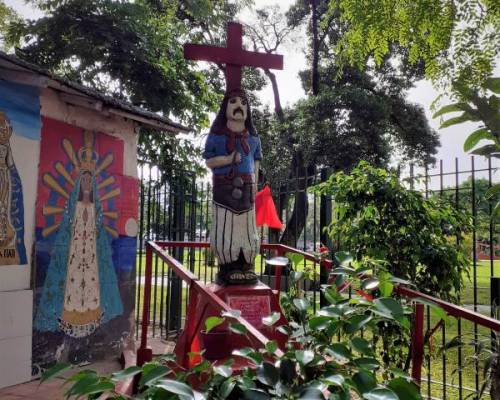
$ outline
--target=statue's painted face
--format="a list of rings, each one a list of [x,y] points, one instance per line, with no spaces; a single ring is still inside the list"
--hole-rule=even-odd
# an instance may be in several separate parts
[[[226,117],[228,120],[241,121],[245,121],[247,117],[248,111],[248,105],[246,99],[238,96],[234,96],[229,99],[226,111]]]
[[[8,120],[4,116],[0,114],[0,143],[6,143],[9,141],[12,131],[12,129],[10,124]]]

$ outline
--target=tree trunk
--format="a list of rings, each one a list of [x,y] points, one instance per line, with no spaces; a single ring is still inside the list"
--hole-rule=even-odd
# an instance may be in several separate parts
[[[302,153],[299,150],[294,157],[292,164],[292,171],[296,171],[297,177],[297,190],[294,207],[291,217],[287,222],[286,228],[279,243],[295,246],[306,224],[308,212],[308,200],[306,190],[308,186],[306,169],[308,169],[304,162]],[[318,0],[310,0],[312,13],[311,17],[312,37],[312,57],[311,80],[312,95],[315,96],[319,94],[319,52],[318,29],[318,19],[317,6]]]
[[[279,90],[275,74],[268,69],[263,70],[269,79],[271,83],[273,91],[275,113],[278,119],[281,123],[285,123],[285,118],[283,110],[281,103]],[[287,201],[288,197],[286,192],[284,188],[280,188],[278,195],[279,197],[277,213],[281,217]],[[269,243],[278,243],[280,240],[280,230],[276,229],[269,229]]]
[[[268,69],[265,69],[264,71],[266,75],[269,79],[271,83],[273,91],[274,100],[275,108],[275,112],[278,119],[282,124],[285,120],[284,114],[281,103],[279,91],[275,74]]]
[[[295,177],[295,198],[294,207],[291,215],[286,224],[285,229],[279,243],[294,247],[295,247],[300,236],[305,226],[308,213],[308,204],[307,191],[308,183],[306,177],[307,176],[305,163],[300,149],[295,155],[292,161],[292,178]],[[290,197],[293,193],[286,193]]]
[[[308,213],[307,183],[307,167],[304,162],[302,152],[299,150],[294,156],[291,163],[291,170],[290,179],[296,178],[296,189],[294,207],[292,214],[286,224],[285,230],[279,242],[286,245],[295,246],[299,238],[305,227]],[[313,33],[312,48],[312,94],[317,95],[319,91],[319,74],[318,70],[319,56],[317,0],[312,0],[312,29]],[[263,70],[271,83],[273,91],[276,116],[281,123],[285,123],[285,117],[281,103],[280,96],[275,74],[268,69]],[[280,188],[278,210],[278,215],[281,216],[289,200],[291,193],[287,193],[287,185],[284,187]],[[279,235],[279,231],[275,230],[270,230],[269,241],[272,243],[278,242]]]
[[[318,69],[319,61],[319,53],[318,30],[318,23],[317,4],[317,0],[311,0],[312,16],[311,20],[312,28],[312,60],[311,77],[311,81],[312,95],[317,96],[319,92],[319,73]]]
[[[281,244],[287,245],[292,247],[296,247],[300,236],[305,227],[308,211],[308,204],[307,193],[304,188],[296,194],[293,212],[291,216],[286,225],[285,231],[284,231],[280,241]],[[302,179],[303,182],[305,179]]]

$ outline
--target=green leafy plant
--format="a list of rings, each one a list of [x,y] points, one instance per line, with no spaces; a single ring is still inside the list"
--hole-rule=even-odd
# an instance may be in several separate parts
[[[380,263],[366,259],[362,262],[351,261],[347,256],[333,272],[355,287],[365,288],[351,296],[332,286],[324,286],[323,291],[329,304],[313,314],[308,298],[286,294],[285,299],[298,318],[291,318],[289,325],[277,326],[278,330],[289,335],[286,347],[282,354],[277,355],[278,344],[271,340],[262,349],[244,348],[233,351],[233,357],[245,360],[247,364],[237,375],[233,369],[233,358],[221,363],[211,363],[205,360],[190,370],[186,370],[176,364],[172,356],[162,357],[140,368],[136,367],[118,373],[109,378],[92,375],[92,382],[112,383],[118,377],[127,377],[141,372],[138,399],[310,399],[349,399],[356,395],[361,399],[415,400],[421,398],[418,388],[404,371],[389,366],[382,360],[374,339],[380,325],[394,325],[409,334],[411,306],[394,297],[393,291],[387,284],[384,292],[380,290],[384,282],[391,282],[393,286],[402,281],[390,275]],[[77,374],[67,379],[72,386],[67,394],[77,395],[86,390],[88,377],[84,374]],[[263,322],[268,326],[275,326],[279,320],[279,314],[264,317]],[[109,393],[112,398],[121,399],[113,390],[103,386],[103,391]],[[245,329],[232,329],[233,334],[247,334]],[[58,367],[50,376],[54,376],[66,367]],[[233,313],[226,314],[224,318],[231,318]],[[72,388],[78,384],[77,391]]]
[[[292,265],[292,277],[291,281],[296,284],[299,280],[303,278],[311,282],[315,282],[317,279],[317,274],[314,267],[313,263],[306,263],[304,255],[298,253],[288,252],[285,255],[290,261]],[[303,265],[302,271],[298,271],[301,264]],[[300,291],[296,291],[297,294],[301,293]]]
[[[453,88],[460,96],[459,101],[455,103],[446,105],[441,108],[434,114],[434,118],[440,117],[446,114],[459,112],[460,115],[452,117],[442,122],[440,128],[444,128],[466,122],[483,123],[480,127],[469,135],[464,143],[464,151],[487,157],[500,158],[500,97],[496,96],[500,93],[500,78],[496,77],[489,77],[483,84],[480,91],[472,89],[468,86],[458,82],[454,83]],[[500,194],[500,184],[497,184],[488,189],[485,195],[486,200],[492,200],[497,199]],[[500,214],[500,201],[497,201],[492,212],[492,218],[497,218]],[[484,140],[489,143],[477,147]]]
[[[458,78],[476,83],[481,82],[490,75],[494,68],[499,49],[500,16],[497,3],[489,0],[455,0],[430,1],[418,0],[410,2],[402,0],[383,1],[341,0],[336,1],[330,0],[328,4],[328,15],[340,14],[345,30],[337,47],[338,59],[353,65],[365,66],[367,56],[372,56],[377,64],[381,64],[394,48],[401,48],[412,64],[423,64],[427,77],[435,81],[450,81]]]
[[[471,218],[467,213],[456,209],[447,202],[437,198],[426,199],[419,193],[405,188],[396,175],[383,169],[375,168],[362,161],[349,173],[339,172],[317,188],[321,194],[331,196],[335,207],[333,220],[328,229],[329,235],[343,247],[351,252],[354,260],[359,261],[365,257],[386,261],[388,272],[398,277],[412,282],[422,291],[448,299],[456,300],[463,285],[463,277],[469,266],[468,254],[455,241],[461,242],[471,227]]]
[[[221,317],[213,316],[211,316],[205,320],[205,332],[208,333],[214,329],[215,327],[219,326],[225,322],[225,319]]]

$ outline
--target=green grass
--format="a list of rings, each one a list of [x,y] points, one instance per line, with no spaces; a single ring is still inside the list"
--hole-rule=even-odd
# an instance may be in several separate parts
[[[479,261],[475,269],[477,285],[477,304],[488,305],[490,304],[490,288],[491,266],[489,261]],[[471,266],[469,278],[465,277],[465,288],[462,293],[461,300],[463,304],[474,304],[474,267]],[[493,262],[493,276],[500,277],[500,259]]]
[[[466,388],[475,390],[476,375],[475,348],[473,344],[482,341],[489,344],[490,331],[484,327],[478,326],[476,331],[473,323],[465,320],[460,321],[460,329],[462,340],[467,343],[460,350],[456,348],[450,349],[443,353],[439,351],[443,345],[459,335],[459,321],[449,316],[445,326],[436,331],[432,337],[430,347],[426,347],[426,359],[424,363],[422,389],[423,394],[429,393],[429,386],[427,380],[427,372],[430,371],[431,380],[436,382],[430,384],[430,395],[437,398],[444,398],[443,384],[437,383],[446,381],[446,385],[459,386],[461,378],[462,399],[472,392]],[[478,369],[478,384],[480,389],[483,381],[484,354],[479,353]],[[446,395],[448,399],[459,399],[459,388],[446,386]],[[425,330],[433,327],[439,322],[437,317],[431,315],[429,319],[426,314]],[[458,367],[461,358],[461,377]],[[483,399],[490,399],[486,395]]]

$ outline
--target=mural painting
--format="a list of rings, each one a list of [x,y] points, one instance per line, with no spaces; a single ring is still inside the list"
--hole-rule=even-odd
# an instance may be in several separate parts
[[[24,211],[22,183],[13,158],[10,141],[13,132],[12,125],[5,112],[0,110],[0,265],[11,265],[26,264],[26,252],[24,242]]]
[[[33,360],[35,364],[42,365],[58,360],[77,363],[91,360],[117,349],[130,333],[129,317],[133,309],[134,287],[135,278],[134,274],[137,215],[137,179],[123,175],[123,141],[105,134],[87,131],[54,120],[44,119],[42,134],[37,206],[36,280]]]
[[[22,159],[21,155],[33,149],[38,143],[41,128],[39,94],[35,87],[0,80],[0,131],[0,265],[26,265],[28,261],[25,234],[27,230],[25,226],[25,199],[30,199],[31,191],[26,196],[26,187],[23,188],[23,178],[33,174],[33,164]]]

